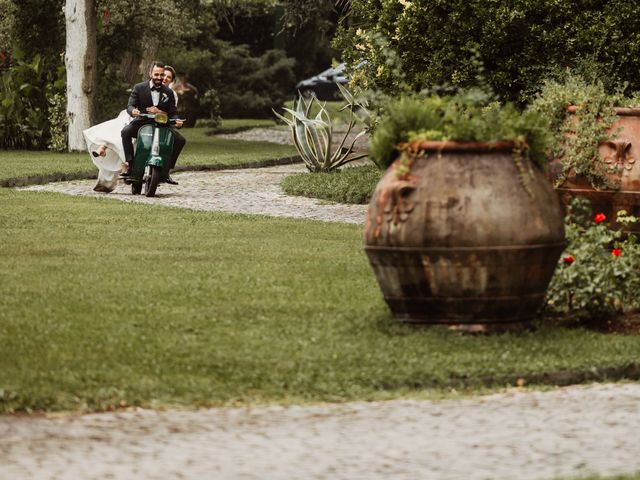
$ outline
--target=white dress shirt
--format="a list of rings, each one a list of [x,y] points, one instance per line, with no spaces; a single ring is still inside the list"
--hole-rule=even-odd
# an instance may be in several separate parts
[[[158,105],[160,98],[160,91],[157,91],[151,90],[151,94],[153,105],[156,106]],[[148,83],[150,84],[150,88],[153,89],[154,85],[152,80]]]

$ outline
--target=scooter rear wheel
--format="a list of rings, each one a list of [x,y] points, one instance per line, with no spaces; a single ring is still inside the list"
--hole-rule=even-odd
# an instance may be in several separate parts
[[[151,166],[150,174],[146,184],[146,190],[145,195],[148,197],[154,197],[156,192],[157,187],[160,182],[161,172],[161,167],[155,166]]]
[[[137,195],[141,194],[142,190],[142,183],[140,182],[135,181],[131,183],[131,190],[133,195]]]

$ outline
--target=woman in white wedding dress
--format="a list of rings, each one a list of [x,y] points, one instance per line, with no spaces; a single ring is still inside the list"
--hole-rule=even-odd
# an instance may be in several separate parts
[[[119,174],[123,171],[125,158],[121,135],[121,130],[132,120],[125,108],[116,118],[96,125],[83,131],[84,136],[91,159],[99,170],[97,183],[93,190],[97,192],[108,193],[116,188]],[[172,67],[166,65],[163,83],[170,87],[175,77],[175,72]],[[174,96],[177,104],[177,96],[174,91]]]
[[[96,125],[83,131],[84,137],[93,162],[99,170],[97,183],[93,191],[107,193],[112,191],[116,188],[118,177],[124,164],[124,153],[121,135],[121,131],[129,122],[131,119],[125,108],[116,118]]]

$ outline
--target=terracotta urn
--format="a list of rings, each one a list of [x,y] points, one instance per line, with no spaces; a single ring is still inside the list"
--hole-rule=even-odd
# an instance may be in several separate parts
[[[501,330],[526,327],[531,323],[543,301],[545,292],[564,246],[564,226],[561,206],[546,176],[524,158],[515,159],[511,142],[492,143],[419,142],[411,144],[389,168],[377,186],[370,203],[364,231],[365,250],[385,299],[395,318],[410,323],[437,324],[473,331]]]
[[[615,108],[617,119],[612,126],[608,129],[608,133],[618,133],[613,140],[602,142],[598,147],[600,160],[607,171],[608,182],[618,188],[597,189],[593,187],[587,178],[569,171],[563,183],[555,188],[565,208],[570,202],[572,198],[580,196],[589,199],[596,213],[604,213],[614,226],[618,226],[615,221],[616,213],[620,210],[626,210],[629,214],[640,216],[640,108]],[[553,159],[549,166],[550,177],[553,181],[562,169],[562,159]],[[640,224],[626,227],[627,230],[640,235]],[[569,107],[568,111],[572,113],[576,112],[576,107]]]

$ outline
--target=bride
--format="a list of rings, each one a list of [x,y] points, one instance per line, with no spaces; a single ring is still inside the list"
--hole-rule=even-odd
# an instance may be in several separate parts
[[[116,188],[119,174],[126,170],[124,153],[121,135],[121,130],[132,120],[125,109],[121,111],[116,118],[96,125],[83,131],[84,137],[93,162],[99,170],[97,183],[93,190],[97,192],[108,193]],[[171,88],[175,75],[174,68],[165,65],[163,83]],[[177,106],[177,95],[174,91],[175,102]]]

